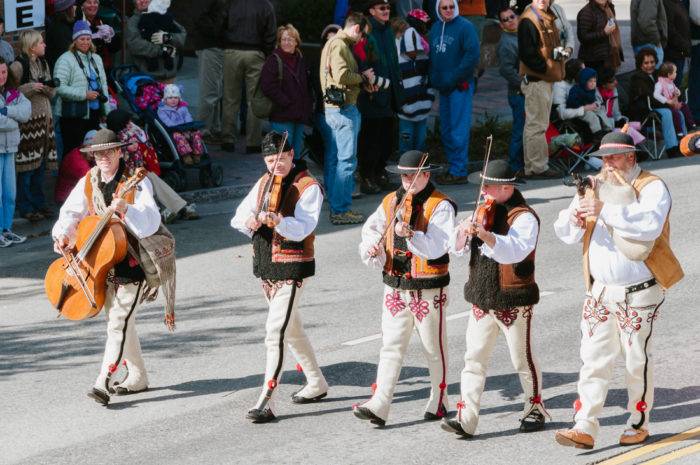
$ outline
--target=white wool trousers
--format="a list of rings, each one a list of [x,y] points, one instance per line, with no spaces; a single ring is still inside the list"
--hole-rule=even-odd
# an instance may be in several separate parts
[[[104,309],[107,320],[107,338],[104,355],[100,372],[95,382],[95,387],[106,391],[106,382],[109,376],[110,366],[118,367],[122,361],[126,360],[128,371],[128,377],[122,385],[131,389],[138,390],[148,386],[148,380],[139,340],[135,325],[138,302],[141,295],[141,284],[123,284],[117,285],[109,283],[107,290]],[[111,379],[110,384],[115,380]]]
[[[440,404],[444,405],[445,411],[449,410],[446,375],[447,361],[446,314],[447,304],[447,294],[444,288],[417,290],[400,290],[385,285],[381,324],[382,332],[382,343],[376,381],[376,388],[371,399],[362,406],[369,408],[377,417],[387,420],[395,388],[398,381],[405,354],[414,328],[418,334],[428,365],[431,387],[430,396],[424,411],[437,414]]]
[[[653,326],[664,298],[664,291],[657,284],[645,290],[627,294],[621,286],[603,286],[596,283],[593,287],[591,295],[584,301],[581,323],[582,336],[580,354],[583,363],[580,373],[578,385],[579,398],[576,403],[575,428],[590,434],[595,439],[599,432],[598,416],[602,413],[615,360],[621,353],[625,360],[625,377],[628,394],[627,410],[629,414],[626,428],[648,429],[650,412],[653,406],[654,389],[653,380],[653,365],[651,357],[651,338]]]
[[[524,406],[523,415],[527,415],[533,408],[545,414],[541,401],[542,384],[540,367],[532,352],[531,343],[531,329],[533,306],[528,306],[486,311],[474,305],[470,316],[466,334],[465,366],[461,374],[461,401],[458,407],[458,419],[466,433],[474,434],[478,424],[481,397],[484,389],[488,364],[499,334],[504,334],[512,363],[518,375],[524,394]]]
[[[301,367],[308,383],[297,395],[310,398],[327,392],[328,386],[318,364],[312,347],[303,327],[298,308],[304,281],[286,281],[263,281],[263,287],[269,306],[266,328],[265,344],[266,348],[266,363],[264,381],[262,391],[256,404],[256,408],[262,408],[269,392],[270,398],[267,402],[268,406],[272,407],[272,401],[280,383],[286,354],[285,345],[289,348]]]

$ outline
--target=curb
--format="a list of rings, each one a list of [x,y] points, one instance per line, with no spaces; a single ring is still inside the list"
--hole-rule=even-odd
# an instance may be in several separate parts
[[[233,199],[245,197],[255,184],[253,183],[249,184],[229,186],[223,186],[215,188],[204,189],[181,192],[178,193],[181,197],[189,203],[207,203]]]

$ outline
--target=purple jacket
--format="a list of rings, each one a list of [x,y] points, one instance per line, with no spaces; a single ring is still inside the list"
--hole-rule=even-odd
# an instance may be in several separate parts
[[[282,57],[283,52],[276,48],[265,62],[261,74],[260,82],[262,92],[274,103],[270,116],[270,121],[280,122],[309,123],[311,118],[312,110],[312,100],[308,77],[309,71],[303,57],[299,53],[296,68],[292,68]],[[278,56],[282,63],[282,81],[279,80],[279,66]]]
[[[176,126],[192,122],[193,119],[185,103],[182,101],[178,107],[174,109],[168,106],[162,101],[158,108],[157,113],[158,118],[168,127]]]

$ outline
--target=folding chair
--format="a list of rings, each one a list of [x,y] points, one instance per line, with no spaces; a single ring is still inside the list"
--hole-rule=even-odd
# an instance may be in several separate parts
[[[567,174],[573,173],[582,164],[581,168],[587,166],[592,170],[596,170],[600,168],[588,159],[588,155],[594,148],[594,144],[578,142],[572,145],[565,145],[554,152],[551,152],[549,157],[550,163],[558,168]],[[548,145],[552,143],[552,140],[556,137],[566,133],[562,133],[551,121],[545,134]],[[567,134],[576,134],[572,132]]]
[[[647,137],[646,143],[640,144],[640,148],[652,159],[657,160],[661,158],[665,150],[665,144],[659,144],[657,127],[661,126],[661,116],[653,110],[650,98],[647,96],[647,108],[648,112],[641,122],[641,133]],[[635,71],[630,71],[616,76],[618,83],[618,96],[620,109],[623,115],[627,115],[629,107],[629,88],[631,77]],[[648,145],[653,144],[651,148]]]

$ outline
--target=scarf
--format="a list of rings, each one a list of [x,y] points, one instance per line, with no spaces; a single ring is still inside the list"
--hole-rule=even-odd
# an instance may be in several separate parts
[[[161,223],[158,230],[151,236],[139,239],[130,229],[126,223],[122,222],[127,232],[133,237],[137,239],[139,249],[135,251],[129,243],[128,247],[130,255],[138,261],[146,277],[146,281],[139,303],[152,301],[156,299],[159,287],[162,288],[166,303],[165,308],[165,323],[169,330],[174,330],[175,326],[176,261],[175,252],[175,239],[167,228]],[[96,188],[92,190],[92,200],[95,211],[99,216],[107,212],[108,206],[100,189]],[[93,167],[90,171],[90,180],[93,186],[99,186],[101,182],[99,167]],[[114,179],[121,179],[118,172]]]
[[[609,90],[602,87],[598,87],[598,91],[603,99],[603,102],[606,108],[606,117],[613,117],[613,111],[614,101],[616,97],[614,88]]]
[[[621,59],[620,55],[621,51],[621,39],[619,26],[616,22],[616,27],[609,36],[610,49],[609,66],[616,71],[621,65]],[[611,3],[607,2],[605,6],[601,7],[604,11],[608,19],[612,19],[615,20],[615,15],[611,7]]]
[[[596,92],[595,88],[591,90],[587,90],[587,82],[592,78],[596,77],[596,73],[594,69],[590,68],[584,68],[579,73],[577,79],[579,82],[570,89],[566,102],[566,108],[577,108],[589,104],[594,103],[596,98],[595,93]]]

